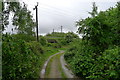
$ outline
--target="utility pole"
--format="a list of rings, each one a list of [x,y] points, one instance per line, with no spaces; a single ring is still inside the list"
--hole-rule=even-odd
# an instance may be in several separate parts
[[[54,30],[53,28],[53,32],[54,34]]]
[[[38,32],[38,7],[37,9],[38,5],[38,1],[37,4],[34,9],[33,7],[33,10],[36,10],[36,31],[37,37],[37,41],[39,41]]]
[[[61,32],[62,34],[62,30],[63,26],[61,26]]]

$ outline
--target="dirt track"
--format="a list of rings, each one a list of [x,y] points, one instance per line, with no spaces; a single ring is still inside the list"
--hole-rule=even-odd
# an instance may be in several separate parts
[[[65,63],[64,56],[64,51],[60,51],[60,52],[53,55],[49,57],[47,61],[45,63],[41,72],[41,78],[74,78],[74,77],[71,71],[68,69],[66,67],[67,64]]]

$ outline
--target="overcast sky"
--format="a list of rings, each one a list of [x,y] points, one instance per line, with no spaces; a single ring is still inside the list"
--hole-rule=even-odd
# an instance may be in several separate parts
[[[32,13],[34,17],[35,20],[35,11],[33,9],[36,4],[38,4],[35,2],[39,2],[38,9],[38,22],[39,30],[39,34],[43,34],[41,35],[52,32],[53,29],[55,29],[55,31],[60,31],[60,27],[62,24],[63,28],[63,32],[66,32],[71,31],[76,32],[77,30],[76,26],[75,28],[75,23],[76,21],[87,17],[91,15],[88,15],[88,12],[92,10],[92,2],[95,1],[99,11],[102,10],[102,11],[106,10],[111,7],[114,7],[117,1],[120,1],[118,0],[20,0],[20,2],[25,2],[28,6],[28,8]],[[10,31],[10,29],[5,30],[8,31]]]

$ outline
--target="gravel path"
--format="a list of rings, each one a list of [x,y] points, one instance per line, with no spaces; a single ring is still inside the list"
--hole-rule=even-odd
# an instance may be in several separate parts
[[[63,53],[65,52],[63,51],[61,51],[49,57],[45,63],[44,64],[42,69],[40,73],[40,78],[45,78],[46,66],[47,68],[48,63],[52,57],[58,54]]]
[[[71,70],[66,67],[67,65],[64,59],[64,53],[60,58],[60,63],[61,61],[62,68],[68,79],[69,78],[74,78],[74,76]]]
[[[45,77],[48,78],[61,78],[62,76],[62,74],[60,73],[62,73],[60,61],[60,57],[58,57],[62,54],[57,54],[56,56],[52,57],[52,60],[51,58],[46,69],[46,72]]]
[[[74,76],[71,70],[67,69],[66,65],[67,65],[64,59],[64,51],[61,51],[49,57],[47,61],[45,63],[42,69],[40,74],[40,78],[74,78]],[[49,69],[45,69],[48,67],[49,67]],[[48,70],[50,71],[45,71]],[[47,77],[46,75],[47,72]]]

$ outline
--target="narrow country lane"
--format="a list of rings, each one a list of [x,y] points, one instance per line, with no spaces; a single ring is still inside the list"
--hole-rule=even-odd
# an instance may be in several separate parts
[[[73,73],[68,69],[66,67],[67,64],[65,63],[64,56],[64,51],[60,51],[60,52],[53,55],[49,57],[47,61],[45,63],[41,72],[41,78],[74,78]]]

